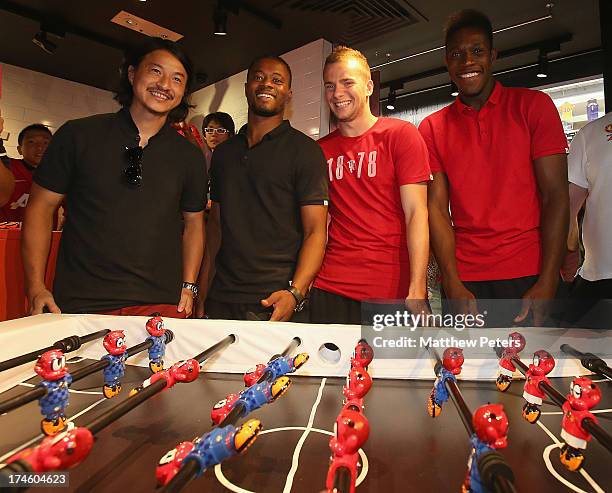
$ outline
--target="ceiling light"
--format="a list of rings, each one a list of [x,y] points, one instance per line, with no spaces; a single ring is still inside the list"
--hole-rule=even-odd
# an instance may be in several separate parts
[[[47,32],[42,30],[33,37],[32,41],[35,45],[39,46],[42,50],[49,54],[54,54],[57,48],[56,44],[47,39]]]
[[[214,12],[213,17],[214,25],[214,29],[213,33],[216,35],[223,36],[227,35],[227,11],[221,7],[217,7]]]
[[[538,78],[547,78],[548,76],[548,59],[546,51],[540,50],[540,53],[538,59],[538,70],[537,74],[536,74]]]
[[[395,110],[395,104],[396,96],[395,91],[393,88],[389,93],[389,95],[387,101],[386,108],[389,110]]]
[[[451,96],[456,97],[459,95],[459,92],[457,87],[455,83],[451,81],[450,88],[451,86]]]

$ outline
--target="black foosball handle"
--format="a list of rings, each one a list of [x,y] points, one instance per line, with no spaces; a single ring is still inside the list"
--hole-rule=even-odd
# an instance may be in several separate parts
[[[104,329],[93,333],[82,336],[73,335],[57,341],[51,346],[44,348],[4,361],[0,362],[0,372],[12,368],[16,367],[29,362],[37,360],[42,354],[50,350],[57,349],[61,350],[65,353],[74,351],[80,348],[83,344],[97,339],[103,337],[111,331],[107,329]]]
[[[563,344],[559,347],[564,353],[569,354],[579,359],[583,367],[604,377],[612,379],[612,369],[608,366],[604,360],[592,353],[584,353],[574,348],[568,344]]]
[[[33,472],[30,466],[26,461],[17,460],[0,468],[0,492],[20,493],[26,491],[29,487],[13,485],[12,478],[16,475]]]
[[[491,451],[483,454],[479,457],[477,466],[482,480],[485,485],[489,489],[495,493],[516,493],[514,486],[514,474],[502,455],[496,451]]]

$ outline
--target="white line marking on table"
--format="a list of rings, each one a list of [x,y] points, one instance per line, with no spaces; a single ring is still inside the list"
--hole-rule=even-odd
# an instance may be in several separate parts
[[[99,391],[83,391],[72,389],[69,388],[69,392],[72,393],[78,394],[95,395],[103,395],[103,393]],[[31,387],[31,388],[36,387],[36,385],[24,382],[22,382],[18,384],[18,386]]]
[[[0,465],[4,465],[2,462],[16,453],[28,447],[40,439],[46,436],[42,434],[39,434],[30,440],[24,443],[0,457]],[[108,399],[104,398],[95,402],[75,415],[68,418],[66,422],[71,422],[75,419],[92,409],[102,402],[106,401]]]
[[[305,441],[312,428],[318,406],[321,400],[322,395],[327,379],[328,378],[323,378],[315,401],[312,408],[306,429],[300,438],[294,451],[291,468],[288,474],[283,493],[290,493],[295,474],[298,468],[300,452]]]
[[[600,410],[590,410],[590,412],[594,414],[607,413],[612,412],[612,409],[602,409]],[[561,415],[565,414],[561,411],[557,411],[553,412],[542,412],[541,415]]]
[[[554,443],[546,447],[543,452],[543,458],[549,472],[563,484],[574,491],[581,493],[587,493],[562,477],[555,469],[550,460],[549,454],[552,448],[562,448],[562,442],[557,439],[557,438],[541,421],[537,421],[538,426],[545,431]],[[597,493],[605,493],[587,472],[583,467],[579,472],[596,492]]]
[[[222,464],[217,464],[214,468],[215,476],[222,485],[229,490],[235,493],[256,493],[252,491],[244,489],[230,482],[224,475],[222,469]],[[356,480],[355,486],[359,486],[364,481],[369,469],[369,461],[365,452],[360,448],[358,452],[361,459],[362,466],[359,474]],[[282,431],[303,431],[307,429],[307,427],[297,426],[293,426],[289,427],[285,427],[269,429],[266,429],[260,432],[259,435],[267,434]],[[309,431],[331,436],[334,436],[334,432],[324,430],[316,428],[311,428]]]

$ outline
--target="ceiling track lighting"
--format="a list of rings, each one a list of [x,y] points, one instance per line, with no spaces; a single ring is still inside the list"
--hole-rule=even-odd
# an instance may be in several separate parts
[[[214,28],[213,33],[219,36],[223,36],[227,35],[227,27],[228,11],[219,3],[214,11],[213,18]]]
[[[545,50],[540,50],[538,58],[538,70],[536,74],[538,78],[548,78],[548,55]]]
[[[395,89],[391,89],[388,96],[386,104],[386,109],[391,110],[395,110],[395,106],[396,96]]]
[[[54,54],[57,49],[57,44],[48,39],[48,35],[51,35],[59,39],[63,39],[65,36],[65,31],[58,26],[44,21],[40,26],[40,30],[36,33],[32,39],[32,42],[48,54]]]
[[[49,54],[54,54],[57,48],[57,45],[51,41],[47,39],[47,32],[42,30],[35,34],[35,35],[32,39],[33,43],[38,46],[44,51]]]

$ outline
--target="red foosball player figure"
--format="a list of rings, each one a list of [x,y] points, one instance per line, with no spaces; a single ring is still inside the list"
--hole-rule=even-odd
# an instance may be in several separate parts
[[[326,482],[326,486],[331,492],[333,488],[335,475],[338,468],[343,467],[349,470],[351,477],[351,488],[349,493],[354,493],[357,476],[358,460],[358,452],[360,447],[367,441],[369,434],[369,425],[368,421],[363,414],[355,411],[345,409],[339,415],[336,421],[336,435],[330,439],[330,448],[332,455]]]
[[[533,359],[533,363],[529,365],[529,370],[525,373],[526,380],[524,388],[523,397],[527,402],[523,405],[522,415],[529,423],[533,424],[537,422],[541,413],[540,407],[545,396],[544,392],[540,388],[541,382],[551,383],[546,376],[555,368],[555,361],[551,354],[544,350],[539,350],[534,353]]]
[[[14,466],[20,464],[20,472],[26,471],[38,473],[52,471],[62,471],[77,465],[87,457],[93,445],[93,436],[87,428],[78,427],[69,429],[55,436],[47,437],[36,447],[23,450],[14,455],[7,460],[8,468],[15,470]]]
[[[367,370],[369,365],[373,361],[374,353],[372,348],[366,341],[362,339],[358,343],[355,348],[354,352],[351,359],[351,368],[357,366],[361,367]]]
[[[156,479],[158,485],[165,485],[177,474],[180,469],[184,459],[195,447],[195,443],[193,442],[182,442],[173,449],[167,452],[160,460],[156,469]]]
[[[162,379],[166,381],[166,386],[163,390],[165,391],[171,388],[177,383],[188,383],[197,379],[200,369],[198,361],[191,359],[190,359],[177,362],[168,369],[154,374],[141,385],[131,390],[128,396],[132,396],[141,391],[155,382]]]
[[[504,448],[507,446],[507,434],[509,425],[508,420],[502,405],[498,404],[488,404],[480,407],[475,411],[472,417],[472,423],[474,430],[474,434],[470,439],[472,446],[472,450],[468,463],[468,470],[465,482],[462,487],[462,493],[484,493],[489,491],[482,482],[478,465],[478,461],[482,455],[495,449]]]
[[[567,400],[562,407],[564,415],[562,421],[562,427],[561,436],[565,442],[560,452],[560,460],[567,469],[574,472],[579,470],[582,466],[584,461],[583,453],[591,436],[582,426],[583,419],[590,418],[597,424],[597,418],[589,411],[601,401],[601,391],[588,377],[576,377],[570,385],[570,393],[566,396]]]
[[[526,346],[526,339],[518,332],[514,332],[509,335],[509,347],[505,348],[502,352],[499,363],[499,374],[496,381],[496,386],[501,392],[505,392],[511,385],[513,375],[516,370],[516,368],[513,362],[513,358],[518,357],[520,353]]]
[[[343,388],[343,394],[347,400],[356,399],[363,399],[370,389],[372,385],[372,379],[366,370],[355,365],[350,371],[347,377],[346,384]]]

